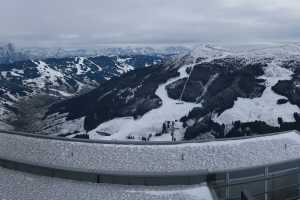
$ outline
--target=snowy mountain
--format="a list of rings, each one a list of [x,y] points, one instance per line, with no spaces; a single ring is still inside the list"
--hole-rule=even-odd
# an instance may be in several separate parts
[[[25,97],[32,97],[44,94],[56,100],[56,101],[74,96],[85,92],[97,87],[107,80],[121,75],[135,69],[147,67],[161,63],[164,56],[160,55],[130,55],[128,56],[108,56],[86,57],[77,57],[51,58],[40,60],[27,60],[14,62],[10,62],[5,64],[0,64],[0,121],[13,113],[19,112],[16,108],[15,104]]]
[[[300,48],[298,44],[290,44],[264,47],[256,47],[240,49],[224,48],[207,45],[199,47],[187,54],[173,58],[155,67],[134,70],[116,79],[108,81],[89,93],[55,104],[49,109],[45,119],[45,125],[42,132],[48,134],[55,132],[59,135],[70,137],[83,137],[93,139],[120,140],[132,139],[137,140],[172,140],[172,134],[174,140],[232,137],[266,133],[300,128],[300,88]]]
[[[152,47],[142,46],[127,46],[123,47],[109,47],[87,48],[56,48],[32,47],[22,48],[18,50],[29,58],[34,59],[56,58],[73,57],[82,57],[80,56],[86,57],[109,56],[140,55],[150,55],[154,56],[163,55],[170,55],[181,54],[189,52],[190,50],[188,47],[178,46]]]
[[[7,44],[0,44],[0,64],[4,64],[27,60],[42,60],[50,58],[56,58],[79,57],[85,57],[114,56],[142,56],[140,55],[149,56],[168,56],[172,55],[188,53],[190,51],[190,47],[184,46],[168,46],[168,45],[149,47],[151,46],[127,46],[119,47],[113,46],[85,47],[81,48],[71,47],[22,47],[16,48],[14,44],[9,43]]]

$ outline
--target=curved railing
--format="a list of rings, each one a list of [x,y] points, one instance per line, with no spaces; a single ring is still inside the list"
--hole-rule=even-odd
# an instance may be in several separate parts
[[[140,185],[151,186],[174,185],[193,185],[202,183],[206,181],[206,175],[203,173],[197,173],[173,174],[143,174],[139,173],[135,174],[118,174],[116,173],[112,174],[105,172],[99,173],[91,172],[87,172],[78,170],[63,168],[55,168],[51,166],[41,166],[19,162],[4,159],[0,159],[0,166],[5,168],[39,175],[53,177],[62,178],[80,181],[85,181],[97,183],[119,184],[126,185]]]
[[[52,163],[50,164],[41,164],[37,162],[27,160],[23,158],[18,159],[4,158],[2,157],[6,157],[3,153],[0,157],[0,166],[10,169],[36,174],[53,177],[66,178],[75,180],[95,182],[98,183],[106,183],[132,185],[184,185],[197,184],[205,182],[206,172],[201,170],[185,172],[178,172],[174,173],[170,172],[165,172],[161,173],[157,172],[141,172],[121,171],[100,170],[80,169],[69,167],[56,165]],[[61,137],[32,134],[29,133],[0,130],[0,134],[6,134],[9,136],[19,136],[24,137],[22,143],[24,146],[24,139],[30,139],[34,142],[34,139],[39,139],[53,141],[61,141],[65,144],[67,142],[87,144],[121,145],[145,145],[145,143],[137,142],[103,141],[99,140],[73,139]],[[174,144],[167,142],[154,142],[150,145],[169,145]],[[32,148],[29,146],[25,148]],[[15,151],[15,147],[11,146],[14,149]]]
[[[296,130],[278,132],[274,133],[261,134],[259,135],[246,136],[227,138],[206,139],[200,140],[193,140],[171,141],[142,141],[120,140],[110,140],[92,139],[70,138],[58,136],[31,133],[16,131],[4,130],[0,129],[0,134],[2,133],[15,135],[19,135],[27,137],[46,139],[53,140],[57,140],[75,142],[91,143],[106,144],[128,145],[167,145],[188,144],[202,143],[211,142],[226,141],[245,140],[253,138],[258,138],[262,137],[278,135],[291,132],[296,132],[300,135],[300,132]]]
[[[16,132],[0,131],[0,165],[7,168],[38,174],[50,176],[102,183],[109,183],[135,185],[184,185],[201,183],[206,181],[216,188],[227,187],[232,184],[228,179],[232,178],[231,174],[242,173],[255,169],[276,168],[276,166],[298,166],[300,162],[300,154],[295,154],[295,151],[287,151],[287,160],[270,160],[268,164],[261,162],[255,162],[250,164],[240,165],[236,164],[228,167],[216,166],[210,166],[208,162],[201,161],[201,153],[205,156],[216,156],[223,152],[217,152],[206,144],[211,143],[225,145],[230,141],[249,141],[239,138],[235,138],[232,140],[196,141],[170,142],[124,142],[75,139],[38,135]],[[212,158],[210,161],[217,163],[228,158],[220,156],[220,158]],[[279,133],[255,137],[263,139],[268,136],[275,136],[287,133]],[[266,178],[264,173],[262,178]],[[216,154],[208,154],[212,152]]]

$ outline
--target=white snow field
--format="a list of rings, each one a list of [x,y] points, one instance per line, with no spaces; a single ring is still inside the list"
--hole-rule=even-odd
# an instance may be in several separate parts
[[[126,186],[118,185],[100,184],[84,182],[39,176],[16,171],[5,169],[0,167],[0,200],[62,200],[60,199],[68,200],[145,200],[213,200],[212,194],[206,185],[184,186],[170,186],[158,187],[136,186]]]
[[[128,72],[135,69],[134,68],[134,67],[128,64],[126,64],[126,61],[131,60],[131,58],[124,58],[126,59],[118,57],[117,60],[117,62],[121,65],[117,65],[117,69],[118,67],[117,71],[121,74],[127,73]]]
[[[27,79],[23,81],[25,84],[28,83],[35,82],[38,88],[44,88],[46,83],[49,82],[53,83],[54,85],[58,86],[57,80],[60,79],[62,79],[63,81],[64,76],[62,73],[51,68],[44,62],[43,61],[39,61],[35,62],[36,61],[32,61],[33,63],[37,65],[37,69],[40,75],[40,77],[32,79]]]
[[[124,144],[82,142],[78,142],[34,137],[14,134],[9,134],[2,131],[0,134],[0,158],[8,160],[50,167],[89,172],[120,174],[165,174],[205,174],[207,171],[212,173],[225,170],[232,170],[242,168],[253,167],[296,159],[300,159],[300,135],[295,131],[246,139],[192,143],[173,144],[171,145],[159,144],[153,145],[146,143],[142,145]]]
[[[76,69],[76,73],[77,75],[81,75],[85,73],[87,71],[83,69],[85,58],[83,57],[77,57],[78,63],[75,64]]]
[[[122,140],[125,140],[127,135],[142,136],[147,136],[150,134],[154,135],[156,133],[161,132],[162,124],[166,121],[172,121],[179,120],[183,116],[187,114],[195,107],[199,107],[200,104],[181,102],[181,104],[178,104],[179,100],[176,100],[169,98],[166,90],[166,86],[180,79],[188,77],[188,73],[186,71],[187,67],[192,67],[193,64],[183,66],[177,71],[181,74],[178,77],[172,78],[163,84],[160,85],[155,93],[162,100],[162,104],[159,108],[151,110],[145,114],[140,118],[136,120],[132,117],[117,118],[101,124],[95,129],[89,132],[90,139]],[[180,126],[175,134],[177,140],[181,140],[183,136],[184,129]],[[156,138],[157,140],[164,141],[171,141],[171,136],[169,134]],[[105,132],[113,134],[108,137],[99,135],[97,132]]]
[[[234,106],[232,108],[225,111],[219,116],[215,115],[216,116],[212,119],[216,122],[220,124],[231,125],[235,121],[248,122],[252,122],[258,120],[266,122],[268,125],[278,127],[278,117],[280,117],[286,122],[294,122],[295,120],[292,113],[298,112],[299,114],[300,110],[299,107],[288,102],[282,105],[277,104],[277,100],[282,99],[286,99],[286,97],[276,94],[271,88],[280,80],[290,80],[293,73],[289,70],[285,68],[280,67],[281,62],[274,60],[264,69],[264,75],[257,78],[266,79],[266,88],[263,93],[261,97],[251,99],[249,98],[239,98],[234,102]]]

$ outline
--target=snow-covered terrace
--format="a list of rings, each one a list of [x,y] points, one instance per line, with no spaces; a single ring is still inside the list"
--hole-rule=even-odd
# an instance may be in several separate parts
[[[300,136],[298,132],[293,131],[260,137],[219,141],[201,142],[191,142],[189,143],[179,142],[172,144],[164,142],[146,143],[127,143],[102,141],[76,140],[52,138],[23,134],[9,133],[1,130],[0,135],[0,158],[13,161],[35,165],[71,170],[104,174],[129,175],[177,175],[213,173],[274,164],[282,162],[300,159]]]
[[[59,200],[63,199],[68,200],[126,200],[202,200],[212,200],[213,198],[209,188],[205,184],[190,186],[166,186],[162,187],[130,186],[102,184],[83,182],[57,178],[34,175],[16,171],[5,169],[0,167],[0,200]]]

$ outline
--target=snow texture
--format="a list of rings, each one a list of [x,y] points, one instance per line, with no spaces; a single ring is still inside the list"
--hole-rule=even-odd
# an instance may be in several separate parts
[[[85,58],[83,57],[79,57],[78,59],[77,57],[78,63],[75,64],[76,70],[77,70],[76,73],[77,75],[81,75],[85,73],[85,70],[83,69]]]
[[[36,84],[37,87],[42,89],[42,88],[46,87],[46,83],[49,82],[53,83],[55,86],[59,86],[58,81],[58,79],[64,80],[64,76],[62,73],[55,70],[49,67],[45,62],[41,61],[36,61],[38,62],[33,61],[31,61],[37,65],[37,69],[40,75],[38,78],[32,79],[27,79],[23,81],[25,83],[23,84],[36,83]]]
[[[213,173],[218,171],[229,170],[272,164],[279,162],[288,161],[295,159],[300,159],[300,136],[297,132],[292,131],[284,133],[248,139],[235,140],[217,141],[198,143],[188,143],[168,145],[153,145],[146,143],[142,145],[118,144],[107,144],[83,142],[71,142],[59,140],[53,140],[1,133],[0,136],[0,158],[16,161],[60,168],[77,169],[88,172],[122,174],[130,174],[143,173],[158,174],[177,173],[182,174],[194,172],[199,174],[207,172]],[[184,160],[181,159],[184,154]]]
[[[128,61],[132,58],[122,58],[118,57],[117,60],[117,62],[121,65],[117,65],[117,69],[118,67],[117,71],[121,74],[127,73],[128,72],[135,69],[134,68],[134,67],[126,63],[126,61]]]

